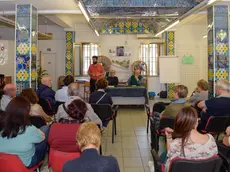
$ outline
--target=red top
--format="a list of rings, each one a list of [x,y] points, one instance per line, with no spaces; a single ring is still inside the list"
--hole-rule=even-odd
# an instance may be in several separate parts
[[[64,124],[56,123],[51,126],[48,139],[48,142],[50,146],[50,148],[52,148],[59,151],[66,152],[80,152],[79,146],[77,144],[76,138],[76,134],[80,126],[80,124]]]
[[[92,78],[91,79],[97,80],[98,79],[102,77],[103,74],[104,76],[104,69],[102,65],[98,64],[94,65],[96,64],[92,64],[89,66],[88,73],[94,75],[90,77]]]

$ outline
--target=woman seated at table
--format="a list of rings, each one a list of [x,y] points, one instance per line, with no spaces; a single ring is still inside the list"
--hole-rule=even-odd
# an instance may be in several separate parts
[[[118,84],[118,77],[115,76],[115,72],[116,73],[113,69],[110,73],[110,75],[107,79],[108,81],[108,85],[111,86],[115,86],[115,88]]]
[[[141,75],[141,71],[139,67],[137,67],[134,71],[134,75],[131,76],[127,82],[126,86],[141,86],[142,85],[143,77]]]
[[[177,114],[174,125],[174,130],[167,128],[166,129],[165,134],[166,132],[167,146],[167,160],[165,165],[166,169],[166,171],[169,171],[170,165],[170,161],[176,157],[180,157],[182,158],[198,160],[205,159],[212,157],[214,155],[218,154],[217,146],[215,141],[212,135],[208,134],[201,134],[197,131],[198,119],[198,115],[196,111],[193,107],[185,107],[181,109],[181,111]]]

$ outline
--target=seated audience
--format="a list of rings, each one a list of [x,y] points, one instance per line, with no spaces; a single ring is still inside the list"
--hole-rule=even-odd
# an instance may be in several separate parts
[[[168,151],[167,156],[167,160],[165,165],[166,169],[166,171],[169,171],[170,165],[170,161],[176,157],[178,157],[197,160],[198,159],[206,159],[211,157],[216,154],[218,154],[218,151],[216,143],[212,135],[208,134],[201,134],[197,131],[198,119],[198,115],[195,109],[191,107],[186,107],[182,109],[181,109],[177,116],[176,117],[174,126],[174,130],[173,130],[169,128],[166,129],[167,149]]]
[[[127,82],[127,84],[125,85],[132,86],[141,86],[142,85],[143,77],[141,76],[141,72],[140,68],[136,68],[134,71],[134,75],[131,76]]]
[[[29,116],[30,108],[30,104],[25,98],[18,96],[11,100],[6,109],[6,113],[2,119],[1,117],[0,126],[0,141],[1,145],[0,148],[0,152],[17,155],[19,157],[26,167],[30,168],[35,166],[42,160],[44,159],[47,148],[47,142],[48,126],[45,126],[39,129],[30,124]]]
[[[63,172],[70,172],[74,171],[83,172],[89,171],[100,172],[120,172],[119,166],[117,161],[115,157],[109,156],[100,156],[98,152],[101,142],[101,134],[100,130],[96,124],[89,122],[91,123],[83,123],[80,127],[76,135],[77,142],[82,152],[81,156],[78,158],[71,161],[69,161],[65,164],[63,168]]]
[[[67,75],[64,79],[63,81],[64,85],[62,88],[57,91],[56,90],[55,99],[57,102],[64,102],[68,101],[68,85],[72,83],[73,81],[74,83],[74,77],[71,75]]]
[[[230,126],[228,127],[227,127],[226,131],[226,135],[223,140],[223,143],[224,145],[229,147],[230,145]]]
[[[67,106],[66,111],[68,113],[69,117],[70,118],[66,119],[61,118],[58,123],[52,125],[50,131],[49,137],[49,141],[50,147],[56,150],[64,152],[80,152],[80,151],[77,144],[76,146],[76,133],[80,125],[76,125],[76,124],[80,124],[88,120],[84,118],[87,111],[88,110],[85,102],[79,99],[75,99],[77,100],[74,100]]]
[[[174,100],[171,104],[167,106],[163,112],[161,113],[161,117],[163,116],[172,117],[176,117],[176,116],[181,109],[186,106],[190,106],[189,102],[188,104],[185,98],[187,97],[188,93],[188,88],[186,86],[182,85],[177,85],[179,86],[175,86],[174,91],[174,95],[173,93],[174,99]]]
[[[202,79],[197,82],[197,87],[192,96],[190,97],[189,102],[195,107],[197,103],[204,100],[208,100],[208,82]]]
[[[0,101],[0,109],[4,111],[5,111],[6,108],[9,103],[16,95],[16,88],[15,84],[6,84],[3,90],[4,92]]]
[[[24,97],[25,99],[29,101],[31,106],[30,111],[30,115],[33,116],[39,116],[43,118],[46,122],[51,122],[52,120],[52,118],[46,114],[43,110],[43,109],[38,103],[39,100],[35,91],[31,88],[25,88],[25,90],[24,88],[20,94],[20,96]]]
[[[67,109],[68,105],[72,103],[71,102],[75,100],[79,100],[79,99],[83,101],[83,100],[79,95],[79,88],[77,83],[71,83],[68,87],[68,91],[69,99],[66,103],[59,106],[58,109],[57,114],[55,116],[57,122],[59,122],[60,119],[69,119],[69,116],[65,109]],[[95,122],[97,124],[102,125],[102,123],[100,119],[94,111],[91,106],[91,105],[85,102],[87,109],[87,110],[85,114],[85,120],[91,122]]]
[[[115,86],[115,88],[118,84],[118,77],[115,76],[115,72],[113,69],[110,73],[110,75],[107,79],[108,81],[108,85],[111,86]]]
[[[40,100],[41,99],[48,99],[53,107],[55,107],[56,102],[55,99],[55,91],[53,91],[51,87],[52,85],[52,81],[50,76],[43,76],[41,80],[41,84],[42,83],[37,90],[37,94]]]
[[[108,104],[113,105],[113,102],[111,96],[108,95],[105,91],[105,90],[108,86],[108,81],[104,78],[102,78],[98,80],[97,79],[96,86],[97,91],[92,93],[91,94],[89,98],[89,103],[92,104]]]
[[[203,101],[198,104],[198,107],[202,109],[203,111],[203,113],[201,115],[201,120],[199,124],[198,129],[200,130],[204,129],[209,118],[209,117],[214,116],[230,116],[230,83],[227,81],[223,80],[219,80],[216,84],[216,93],[218,96],[214,98],[212,98],[208,100]]]

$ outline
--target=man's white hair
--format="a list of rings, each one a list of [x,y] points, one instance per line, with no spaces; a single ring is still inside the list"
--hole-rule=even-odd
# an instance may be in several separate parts
[[[216,86],[220,89],[228,91],[230,91],[230,85],[229,81],[225,80],[220,80],[216,82]]]
[[[71,83],[68,87],[68,95],[71,96],[78,96],[80,92],[79,85],[76,83]]]

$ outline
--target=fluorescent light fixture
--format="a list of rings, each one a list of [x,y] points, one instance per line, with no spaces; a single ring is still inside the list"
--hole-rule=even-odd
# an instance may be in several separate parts
[[[97,30],[95,30],[96,35],[99,36],[99,34]]]
[[[165,29],[165,31],[169,30],[170,29],[176,25],[181,21],[178,20],[172,24]]]
[[[208,5],[210,5],[216,2],[218,0],[209,0],[207,4]]]
[[[81,10],[87,21],[89,22],[89,20],[90,20],[88,15],[80,1],[78,3],[79,7]]]
[[[178,20],[172,24],[165,29],[159,32],[155,35],[156,37],[160,35],[166,31],[170,29],[176,25],[181,21]]]
[[[155,35],[157,37],[162,34],[165,30],[163,30],[159,32]]]
[[[207,35],[204,35],[203,38],[207,38]]]

